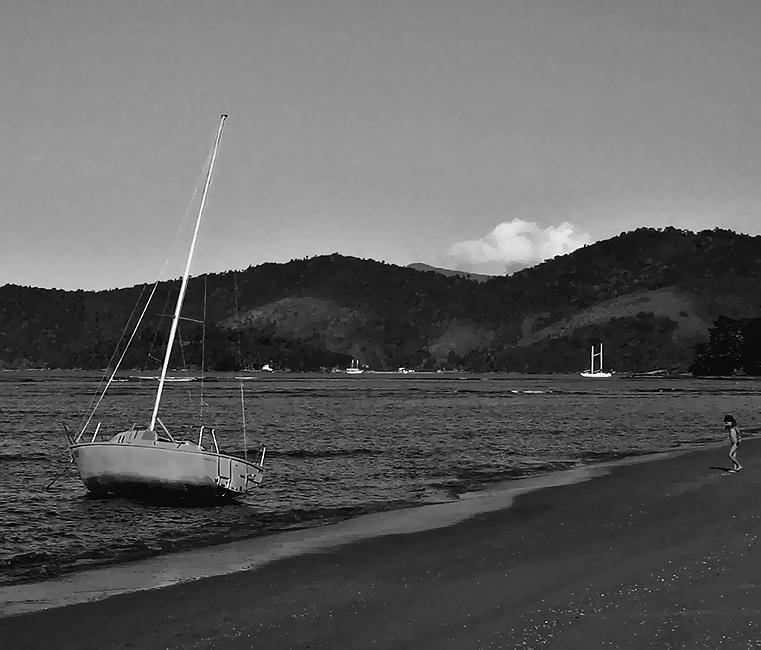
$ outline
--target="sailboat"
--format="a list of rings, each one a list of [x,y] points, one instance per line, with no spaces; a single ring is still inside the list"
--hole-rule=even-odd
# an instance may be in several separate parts
[[[579,373],[581,376],[587,378],[608,378],[612,377],[613,373],[603,371],[603,346],[600,342],[599,353],[595,353],[595,346],[593,345],[591,349],[590,364],[590,370]],[[595,358],[599,357],[599,365],[596,371],[595,369]]]
[[[152,412],[148,426],[132,425],[107,438],[100,434],[100,422],[85,440],[85,433],[100,402],[100,398],[82,428],[75,437],[64,427],[69,440],[71,456],[88,491],[99,496],[118,496],[153,499],[174,498],[199,502],[240,497],[262,482],[265,449],[262,445],[255,461],[249,461],[245,450],[243,459],[220,452],[214,428],[204,426],[190,439],[181,439],[172,434],[158,416],[172,348],[176,337],[194,251],[224,125],[227,115],[222,115],[211,154],[193,235],[174,313]],[[101,400],[118,370],[118,362],[103,392]],[[243,436],[246,450],[244,419]]]
[[[357,359],[352,359],[351,366],[344,371],[348,374],[360,374],[365,371],[361,368]]]

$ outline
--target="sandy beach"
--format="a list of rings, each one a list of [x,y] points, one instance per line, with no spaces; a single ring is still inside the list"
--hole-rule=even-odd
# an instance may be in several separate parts
[[[524,492],[500,509],[481,512],[452,525],[403,534],[377,534],[275,560],[251,570],[0,619],[2,647],[19,648],[334,648],[732,648],[761,646],[761,592],[758,579],[761,559],[757,543],[761,525],[754,497],[759,493],[761,440],[745,440],[739,454],[745,469],[733,475],[720,468],[729,466],[725,448],[708,448],[650,461],[619,465],[606,473],[579,482]]]

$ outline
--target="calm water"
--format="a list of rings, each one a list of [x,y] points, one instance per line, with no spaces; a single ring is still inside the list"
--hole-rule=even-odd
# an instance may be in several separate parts
[[[247,447],[253,452],[262,441],[268,446],[264,484],[238,504],[208,508],[153,507],[126,500],[90,500],[69,459],[63,423],[76,430],[95,393],[100,377],[86,375],[0,372],[0,584],[44,579],[68,571],[304,526],[313,526],[372,511],[455,498],[459,492],[482,488],[496,481],[631,455],[655,452],[723,439],[721,420],[725,412],[734,413],[745,432],[759,431],[760,381],[653,380],[588,380],[572,377],[512,377],[465,375],[265,375],[240,383],[231,376],[212,381],[168,385],[160,416],[172,432],[197,431],[201,421],[216,427],[223,451],[242,453],[241,383],[244,387]],[[96,415],[106,433],[120,426],[147,422],[156,386],[154,382],[115,383]]]

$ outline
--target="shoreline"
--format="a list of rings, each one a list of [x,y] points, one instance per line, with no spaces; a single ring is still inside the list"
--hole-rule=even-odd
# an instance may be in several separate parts
[[[267,564],[278,560],[331,549],[369,539],[393,535],[406,535],[455,525],[477,515],[511,508],[517,497],[528,492],[558,487],[589,480],[608,473],[618,467],[658,461],[684,454],[726,446],[721,442],[685,446],[674,450],[634,455],[609,461],[503,481],[489,485],[486,489],[462,492],[454,499],[369,513],[330,523],[268,534],[126,562],[119,562],[68,573],[48,580],[0,586],[0,618],[100,600],[121,594],[164,588],[203,579],[256,570]]]
[[[116,563],[75,572],[49,580],[0,586],[0,618],[98,600],[121,594],[163,588],[192,581],[246,571],[254,571],[266,564],[282,559],[338,547],[371,538],[393,535],[403,535],[450,526],[477,514],[511,507],[515,496],[526,492],[590,479],[599,471],[590,466],[505,482],[494,489],[462,493],[458,499],[364,514],[337,522],[269,534],[127,562]]]
[[[325,648],[414,648],[418,650],[458,648],[621,647],[751,647],[761,639],[761,548],[761,519],[748,498],[761,488],[761,442],[745,440],[740,457],[746,469],[736,474],[726,473],[726,444],[668,453],[653,463],[637,458],[608,468],[590,479],[520,493],[510,507],[484,511],[440,528],[370,537],[287,556],[249,570],[0,619],[0,635],[15,648],[53,647],[62,650],[114,647],[147,648]]]

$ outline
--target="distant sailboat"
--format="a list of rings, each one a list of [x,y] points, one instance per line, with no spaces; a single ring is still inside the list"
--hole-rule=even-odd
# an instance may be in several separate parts
[[[353,359],[350,367],[345,370],[346,374],[360,374],[365,371],[360,367],[358,360]]]
[[[245,449],[245,420],[243,427],[244,459],[219,452],[215,429],[203,425],[191,440],[174,438],[158,416],[164,384],[172,379],[167,372],[189,277],[192,258],[226,116],[222,116],[212,151],[192,240],[172,322],[153,408],[148,425],[133,425],[105,438],[97,439],[100,429],[100,422],[92,434],[84,438],[89,423],[118,369],[118,362],[101,396],[83,427],[76,436],[69,435],[71,456],[88,491],[96,495],[162,499],[168,496],[196,502],[240,497],[262,482],[265,448],[261,447],[261,455],[257,460],[249,461]],[[180,377],[173,380],[188,381],[193,377]]]
[[[603,346],[600,342],[599,353],[596,354],[594,344],[591,349],[590,364],[590,370],[579,373],[581,376],[587,378],[608,378],[612,377],[613,373],[603,371]],[[599,358],[599,367],[595,371],[595,358]]]

